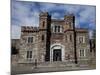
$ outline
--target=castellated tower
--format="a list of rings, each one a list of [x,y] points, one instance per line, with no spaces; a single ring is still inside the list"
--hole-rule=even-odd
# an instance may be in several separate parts
[[[65,36],[65,44],[66,42],[65,47],[67,48],[64,48],[68,51],[65,53],[68,53],[64,55],[69,55],[67,56],[71,59],[70,60],[75,62],[76,63],[77,63],[77,59],[76,48],[76,39],[75,26],[75,16],[72,14],[68,14],[70,15],[65,15],[64,18],[65,25],[64,26],[64,30],[65,34],[64,32]]]
[[[67,14],[69,15],[65,15],[64,18],[65,23],[64,27],[65,29],[63,30],[70,29],[74,29],[75,27],[75,16],[72,14]]]
[[[51,16],[47,13],[49,12],[42,12],[41,14],[40,12],[39,19],[39,31],[40,29],[39,34],[40,48],[39,47],[40,52],[39,50],[40,53],[39,56],[40,54],[40,58],[42,54],[45,61],[49,61],[50,59],[50,46],[49,48],[50,44],[50,32],[51,20]]]

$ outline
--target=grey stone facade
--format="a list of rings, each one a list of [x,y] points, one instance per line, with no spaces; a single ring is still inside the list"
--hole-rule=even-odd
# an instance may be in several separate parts
[[[86,62],[90,59],[89,56],[90,47],[89,44],[89,36],[88,31],[87,29],[79,28],[75,28],[75,16],[73,14],[65,15],[63,20],[55,19],[51,19],[51,15],[50,15],[46,12],[41,12],[39,16],[39,27],[23,26],[21,28],[20,47],[19,45],[19,58],[18,63],[34,63],[35,61],[40,62],[55,62],[59,61],[64,62],[70,62],[70,61],[74,63],[79,63],[79,64],[86,60]],[[30,59],[27,58],[28,52],[26,51],[31,51],[33,52],[29,53],[30,58]],[[28,38],[28,37],[32,37],[31,43],[29,43]],[[30,56],[30,55],[31,54],[33,55]]]

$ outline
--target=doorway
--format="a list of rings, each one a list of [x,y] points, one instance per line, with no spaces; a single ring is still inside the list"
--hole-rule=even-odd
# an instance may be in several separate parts
[[[53,61],[62,61],[61,57],[62,59],[61,55],[62,57],[61,53],[62,55],[61,50],[61,49],[54,49],[53,52]]]

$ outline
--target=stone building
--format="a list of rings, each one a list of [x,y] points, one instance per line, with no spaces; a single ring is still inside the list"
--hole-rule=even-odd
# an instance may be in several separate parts
[[[89,59],[89,53],[90,49],[89,42],[89,37],[88,30],[86,29],[80,28],[76,28],[75,25],[75,16],[73,14],[65,15],[63,20],[57,19],[53,19],[50,17],[52,16],[47,13],[49,12],[41,12],[39,15],[39,27],[26,26],[22,26],[21,29],[20,45],[19,48],[19,63],[34,63],[35,61],[40,62],[55,62],[59,61],[64,62],[70,62],[68,61],[75,63],[82,63],[84,61],[88,61]]]

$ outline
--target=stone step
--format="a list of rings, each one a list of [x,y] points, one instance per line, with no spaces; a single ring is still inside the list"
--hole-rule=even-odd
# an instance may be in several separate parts
[[[71,66],[71,67],[76,64],[72,63],[66,62],[46,62],[44,63],[39,63],[38,66],[41,67],[58,67],[63,66],[61,67],[66,66]]]

